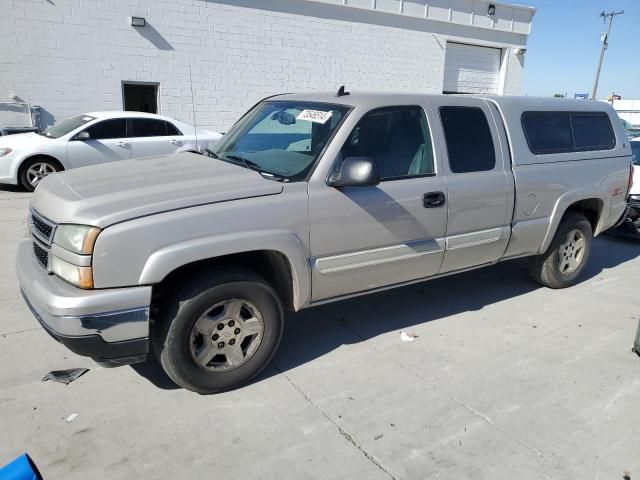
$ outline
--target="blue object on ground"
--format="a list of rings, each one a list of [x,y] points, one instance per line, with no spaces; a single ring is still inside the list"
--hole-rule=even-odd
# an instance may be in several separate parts
[[[0,480],[43,480],[35,464],[28,454],[25,453],[4,467],[0,469]]]

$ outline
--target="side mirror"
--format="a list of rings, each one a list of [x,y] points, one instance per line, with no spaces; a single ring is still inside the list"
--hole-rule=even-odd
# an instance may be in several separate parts
[[[285,125],[292,125],[296,123],[296,117],[292,114],[283,110],[273,114],[271,117],[272,120],[277,120],[280,124]]]
[[[372,159],[367,157],[346,157],[343,161],[338,172],[333,173],[329,178],[328,185],[334,187],[357,186],[374,186],[380,183],[376,165]]]
[[[77,134],[74,139],[75,140],[81,141],[88,140],[91,138],[89,133],[85,130]]]

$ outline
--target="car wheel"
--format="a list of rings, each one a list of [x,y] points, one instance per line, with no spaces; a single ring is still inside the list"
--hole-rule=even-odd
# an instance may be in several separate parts
[[[54,160],[42,157],[36,157],[25,161],[20,168],[19,180],[22,187],[28,191],[33,191],[43,178],[48,175],[62,170],[61,166]]]
[[[551,288],[564,288],[574,285],[587,263],[590,254],[593,234],[591,224],[585,216],[576,212],[568,212],[558,229],[549,247],[545,253],[536,257],[532,260],[530,272],[534,279],[539,283]]]
[[[216,271],[214,275],[198,278],[185,285],[175,297],[164,302],[159,307],[159,318],[153,327],[153,346],[163,368],[171,379],[179,386],[203,394],[211,394],[235,388],[249,381],[265,368],[271,360],[280,342],[283,328],[283,310],[279,297],[269,284],[253,272],[238,269]]]

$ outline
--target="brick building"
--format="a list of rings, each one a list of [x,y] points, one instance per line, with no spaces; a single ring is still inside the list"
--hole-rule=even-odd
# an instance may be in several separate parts
[[[250,106],[265,96],[283,92],[317,90],[334,90],[344,83],[351,90],[398,90],[407,91],[517,94],[521,92],[525,47],[535,9],[485,0],[45,0],[1,0],[0,11],[0,101],[15,97],[41,107],[43,127],[81,112],[122,108],[155,111],[192,123],[192,87],[197,123],[224,132]]]

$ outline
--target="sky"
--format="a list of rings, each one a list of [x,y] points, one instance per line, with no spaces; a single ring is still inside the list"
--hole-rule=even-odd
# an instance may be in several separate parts
[[[606,31],[607,26],[599,15],[604,10],[624,10],[624,14],[615,17],[609,40],[609,47],[606,51],[598,88],[598,99],[606,98],[614,92],[624,99],[640,99],[640,0],[513,0],[509,2],[536,7],[537,11],[533,19],[532,31],[528,41],[525,63],[523,93],[527,95],[551,96],[556,93],[561,93],[573,98],[574,93],[591,93],[601,48],[600,35]]]

